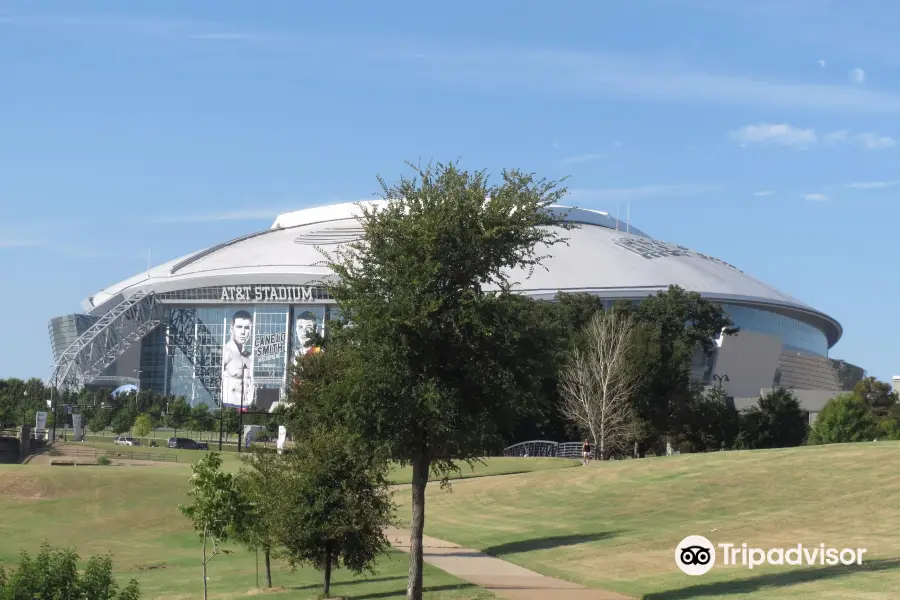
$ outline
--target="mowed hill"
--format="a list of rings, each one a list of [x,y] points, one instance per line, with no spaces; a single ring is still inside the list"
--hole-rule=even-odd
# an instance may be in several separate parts
[[[426,534],[481,550],[539,572],[595,587],[654,600],[767,598],[801,600],[886,600],[900,598],[900,442],[876,442],[776,450],[728,452],[599,463],[584,467],[456,482],[451,494],[434,487],[427,493]],[[833,566],[717,567],[704,576],[692,577],[681,573],[674,564],[675,547],[687,535],[703,535],[716,544],[729,542],[762,548],[808,546],[867,548],[862,567]]]
[[[900,474],[900,443],[876,443],[747,452],[729,452],[601,463],[566,469],[572,462],[549,459],[492,459],[475,474],[516,473],[455,481],[451,492],[442,491],[436,483],[429,487],[426,528],[429,535],[481,550],[548,575],[652,600],[700,598],[833,599],[894,600],[900,587]],[[19,549],[36,550],[45,537],[55,545],[74,545],[83,556],[110,550],[120,578],[135,576],[142,582],[145,600],[196,598],[199,591],[199,541],[176,507],[187,499],[189,467],[181,465],[92,467],[0,466],[0,564],[14,565]],[[794,566],[747,568],[717,566],[707,575],[692,578],[676,570],[673,551],[682,537],[702,534],[714,542],[746,543],[764,548],[798,545],[868,548],[863,567]],[[339,572],[334,593],[351,598],[403,598],[407,556],[398,553],[379,565],[379,573],[365,582]],[[237,548],[234,554],[217,557],[210,565],[211,598],[246,598],[255,586],[255,556]],[[471,599],[488,597],[485,592],[430,567],[425,574],[432,599]],[[318,591],[319,575],[306,569],[293,574],[279,564],[274,583],[288,588],[274,596],[312,598]],[[408,515],[408,487],[396,495],[403,516]],[[402,482],[409,473],[398,471],[395,481]]]

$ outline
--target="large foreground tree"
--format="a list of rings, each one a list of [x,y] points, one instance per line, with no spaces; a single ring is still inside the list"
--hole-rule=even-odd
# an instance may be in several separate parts
[[[333,338],[327,350],[341,374],[335,383],[349,391],[325,397],[350,400],[329,408],[330,415],[378,446],[387,457],[412,466],[412,512],[408,599],[422,598],[422,536],[425,514],[425,490],[430,472],[444,478],[457,468],[453,460],[471,460],[501,448],[503,435],[536,405],[544,361],[553,359],[542,345],[544,323],[530,307],[538,304],[512,293],[513,276],[523,279],[542,264],[543,252],[562,240],[559,217],[546,210],[566,193],[558,184],[516,171],[503,171],[501,184],[492,186],[484,172],[465,172],[454,164],[414,167],[417,177],[390,186],[380,179],[386,206],[360,205],[363,238],[328,258],[328,265],[337,277],[329,290],[351,325]]]

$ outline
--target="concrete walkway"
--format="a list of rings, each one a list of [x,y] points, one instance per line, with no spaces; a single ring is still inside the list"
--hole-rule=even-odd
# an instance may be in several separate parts
[[[461,579],[490,591],[500,598],[511,600],[632,600],[628,597],[616,593],[594,589],[566,581],[545,576],[478,551],[464,548],[454,543],[423,536],[423,557],[425,562]],[[405,552],[409,552],[409,530],[390,529],[385,533],[393,546]]]

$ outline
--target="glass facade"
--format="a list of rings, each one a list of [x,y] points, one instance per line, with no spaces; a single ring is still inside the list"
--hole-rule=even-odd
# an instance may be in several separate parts
[[[301,352],[309,351],[312,334],[323,333],[329,316],[328,308],[322,304],[302,305],[259,304],[261,305],[169,306],[165,321],[141,341],[141,384],[159,393],[185,397],[192,406],[203,403],[211,406],[248,407],[254,405],[263,410],[282,397],[289,363]]]
[[[828,357],[828,341],[824,332],[812,325],[793,318],[760,308],[731,304],[722,304],[723,308],[737,326],[744,330],[776,336],[780,338],[786,350],[793,350]]]

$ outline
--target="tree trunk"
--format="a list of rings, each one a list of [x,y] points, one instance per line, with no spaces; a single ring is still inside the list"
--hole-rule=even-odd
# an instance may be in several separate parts
[[[412,517],[410,539],[410,552],[408,578],[407,600],[422,600],[423,588],[422,572],[423,568],[423,551],[422,540],[425,517],[425,490],[428,479],[430,464],[429,458],[425,456],[420,456],[413,459],[412,490]]]
[[[332,560],[331,543],[327,541],[325,549],[325,562],[324,577],[323,594],[325,598],[330,598],[331,569],[332,567]]]
[[[268,589],[272,587],[271,567],[270,560],[270,549],[266,548],[264,552],[265,558],[266,580]]]
[[[207,532],[205,529],[203,539],[203,556],[202,565],[203,587],[203,596],[204,600],[208,600],[207,583],[207,555],[206,551],[207,547]]]

